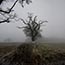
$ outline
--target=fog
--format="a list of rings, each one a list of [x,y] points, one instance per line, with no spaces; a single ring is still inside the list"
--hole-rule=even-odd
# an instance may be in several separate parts
[[[32,3],[28,5],[24,4],[24,8],[23,9],[19,3],[18,2],[14,8],[14,12],[16,12],[18,16],[19,17],[25,19],[27,18],[27,13],[29,12],[35,14],[33,15],[37,15],[39,20],[46,20],[49,22],[44,26],[42,28],[43,30],[42,35],[44,38],[51,39],[58,39],[65,42],[65,0],[32,0]],[[22,30],[23,29],[18,29],[17,26],[23,26],[23,25],[19,20],[18,22],[4,23],[0,24],[0,42],[7,41],[9,40],[10,43],[10,41],[13,42],[22,42],[26,40],[26,37]]]

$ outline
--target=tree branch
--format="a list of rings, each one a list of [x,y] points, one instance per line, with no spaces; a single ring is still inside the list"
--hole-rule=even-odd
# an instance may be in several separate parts
[[[35,16],[33,21],[36,22],[36,20],[37,16]]]
[[[0,6],[2,4],[3,0],[0,0]]]
[[[28,24],[22,19],[20,20],[23,21],[24,24]]]
[[[0,23],[4,23],[5,22],[9,23],[10,22],[8,17],[6,20],[0,21]]]
[[[0,9],[0,13],[1,12],[8,14],[12,11],[13,8],[16,4],[18,0],[16,0],[12,7],[8,10],[10,11],[5,11]]]
[[[44,23],[49,21],[41,21],[40,19],[39,24],[43,24]]]
[[[12,10],[13,8],[16,4],[18,0],[16,0],[13,5],[9,10],[10,11],[5,11],[0,9],[0,12],[2,12],[6,14],[9,14]],[[4,23],[5,22],[9,23],[10,22],[8,17],[6,20],[0,21],[0,23]]]

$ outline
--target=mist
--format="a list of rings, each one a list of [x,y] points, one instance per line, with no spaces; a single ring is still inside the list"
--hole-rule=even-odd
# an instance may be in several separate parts
[[[24,4],[24,8],[23,9],[19,3],[18,2],[14,8],[14,12],[17,13],[17,16],[24,19],[27,19],[27,14],[28,12],[33,13],[33,14],[38,16],[38,20],[47,20],[48,21],[47,25],[46,23],[44,27],[43,25],[42,28],[43,32],[42,33],[43,39],[47,39],[50,40],[55,39],[57,42],[57,40],[60,41],[65,42],[65,0],[32,0],[32,3],[28,5]],[[5,42],[9,40],[7,39],[10,39],[9,42],[24,42],[26,39],[27,38],[23,32],[22,29],[18,29],[17,26],[24,26],[22,22],[18,21],[18,22],[4,23],[0,24],[0,42]]]

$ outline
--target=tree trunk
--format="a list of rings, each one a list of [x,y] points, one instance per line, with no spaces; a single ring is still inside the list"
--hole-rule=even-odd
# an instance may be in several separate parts
[[[35,38],[33,37],[30,39],[33,41],[35,41]]]

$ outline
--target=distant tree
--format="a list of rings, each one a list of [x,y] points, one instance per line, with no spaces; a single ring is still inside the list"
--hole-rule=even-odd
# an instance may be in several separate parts
[[[24,7],[23,3],[24,4],[24,2],[26,2],[26,4],[28,4],[32,2],[31,0],[12,0],[12,1],[15,1],[14,4],[10,8],[7,8],[7,10],[6,11],[2,9],[2,7],[0,7],[0,17],[3,17],[0,19],[0,23],[4,23],[5,22],[9,23],[10,22],[10,19],[14,19],[14,17],[11,18],[11,15],[9,15],[11,12],[13,12],[13,9],[17,2],[19,2],[22,5],[22,7]],[[9,1],[9,0],[0,0],[0,6],[3,4],[4,1]],[[2,19],[2,18],[5,18],[5,19]],[[13,14],[12,16],[14,16]],[[10,1],[11,1],[11,0]],[[12,2],[13,3],[13,2]],[[15,17],[16,17],[16,16]]]
[[[3,41],[5,42],[12,42],[14,41],[10,38],[8,38]]]
[[[23,28],[23,30],[26,35],[26,36],[30,37],[32,41],[35,41],[38,37],[42,37],[41,32],[40,34],[41,30],[41,25],[46,22],[49,22],[47,21],[40,21],[42,20],[38,21],[37,20],[37,16],[33,17],[32,14],[29,14],[28,16],[28,20],[25,20],[21,19],[21,22],[22,20],[25,25],[24,27],[18,27],[19,29]]]

